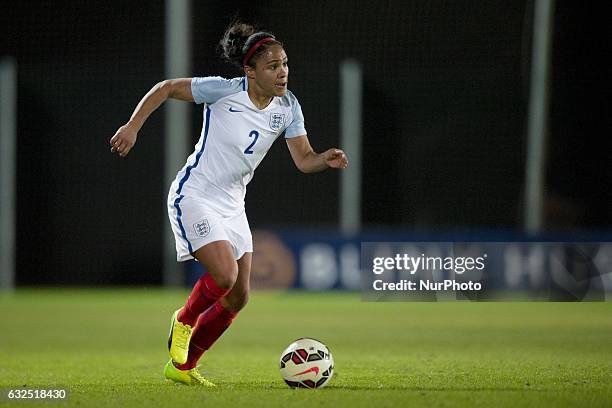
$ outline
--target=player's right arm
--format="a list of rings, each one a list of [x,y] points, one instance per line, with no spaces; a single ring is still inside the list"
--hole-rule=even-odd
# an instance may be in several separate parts
[[[135,109],[129,121],[118,129],[115,134],[110,140],[111,152],[117,152],[121,157],[125,157],[134,145],[136,141],[138,133],[149,116],[154,111],[165,101],[169,98],[185,101],[194,101],[191,88],[191,78],[168,79],[158,83],[144,96]]]

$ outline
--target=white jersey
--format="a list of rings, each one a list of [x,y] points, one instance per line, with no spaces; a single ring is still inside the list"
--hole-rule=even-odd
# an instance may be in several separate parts
[[[196,198],[216,211],[222,216],[232,216],[244,211],[244,201],[246,193],[246,187],[252,178],[255,170],[279,135],[284,133],[286,138],[306,135],[301,108],[295,96],[289,90],[284,97],[274,97],[268,106],[261,110],[255,107],[247,93],[248,82],[246,77],[229,79],[218,77],[192,78],[191,88],[194,101],[199,104],[205,102],[201,136],[194,150],[172,184],[170,194],[180,201],[183,196]]]

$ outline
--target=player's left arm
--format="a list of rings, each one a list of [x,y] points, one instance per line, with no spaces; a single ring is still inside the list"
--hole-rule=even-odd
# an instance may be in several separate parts
[[[333,148],[327,150],[321,153],[315,153],[310,144],[307,135],[302,135],[294,137],[287,138],[286,142],[292,158],[297,168],[304,173],[310,173],[322,171],[328,168],[337,168],[342,169],[348,167],[348,160],[346,154],[341,149]]]

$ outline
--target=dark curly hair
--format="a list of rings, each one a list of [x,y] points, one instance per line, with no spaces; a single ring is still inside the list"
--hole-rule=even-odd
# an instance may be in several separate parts
[[[236,19],[230,23],[219,43],[221,51],[222,58],[238,68],[242,68],[245,65],[254,66],[254,62],[266,49],[272,45],[278,45],[283,46],[282,42],[278,41],[273,34],[265,31],[257,31],[257,28],[250,24],[243,23]],[[242,61],[252,46],[261,40],[270,37],[273,41],[266,42],[258,47],[251,56],[248,61]]]

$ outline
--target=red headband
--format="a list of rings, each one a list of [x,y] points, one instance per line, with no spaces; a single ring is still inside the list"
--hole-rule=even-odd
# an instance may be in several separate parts
[[[271,37],[267,37],[262,39],[253,45],[248,51],[245,56],[243,60],[243,66],[247,66],[247,63],[258,48],[263,44],[272,41],[276,40],[275,39]]]

